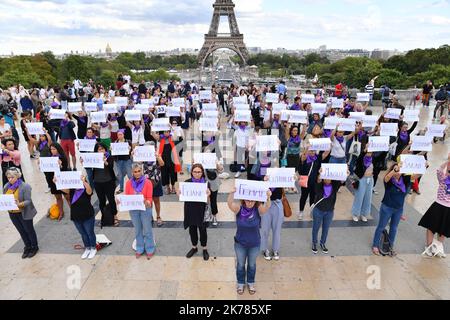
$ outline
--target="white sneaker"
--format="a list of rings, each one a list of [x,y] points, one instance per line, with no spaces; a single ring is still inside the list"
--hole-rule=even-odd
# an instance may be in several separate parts
[[[266,261],[271,261],[272,259],[272,257],[269,250],[266,250],[263,252],[263,256]]]
[[[359,222],[359,218],[355,216],[353,216],[353,221],[355,222]]]
[[[226,172],[224,172],[220,174],[217,176],[221,179],[228,179],[230,176],[230,174]]]
[[[87,259],[89,255],[91,250],[88,248],[87,247],[81,257],[81,259],[85,260],[86,259]]]
[[[241,172],[239,171],[235,174],[235,178],[239,178],[241,174]]]
[[[298,220],[303,220],[304,214],[304,212],[302,211],[300,212],[299,212],[297,216],[298,216]]]
[[[361,216],[361,220],[364,222],[368,222],[368,220],[365,216]]]
[[[280,256],[278,251],[274,251],[273,258],[275,261],[279,261],[280,260]]]
[[[91,249],[88,257],[89,260],[93,259],[96,255],[97,254],[97,250],[95,249]]]

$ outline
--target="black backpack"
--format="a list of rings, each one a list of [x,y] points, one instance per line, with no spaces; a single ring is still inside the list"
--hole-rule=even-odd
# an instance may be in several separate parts
[[[392,254],[392,246],[389,239],[389,234],[385,228],[381,236],[379,248],[379,251],[382,256],[391,256]]]
[[[110,227],[114,225],[114,217],[112,213],[111,206],[110,204],[109,204],[105,206],[102,212],[101,223],[101,228],[106,227]]]

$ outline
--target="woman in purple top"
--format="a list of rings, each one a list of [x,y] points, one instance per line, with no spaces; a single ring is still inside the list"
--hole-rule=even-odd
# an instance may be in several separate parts
[[[256,292],[255,285],[256,265],[256,259],[260,250],[261,238],[260,233],[261,215],[265,214],[271,207],[271,202],[270,198],[272,193],[269,189],[267,192],[267,202],[263,205],[258,202],[245,200],[240,202],[239,204],[234,202],[234,194],[236,190],[234,187],[228,198],[228,206],[230,210],[236,214],[237,230],[235,238],[235,249],[237,262],[236,267],[237,283],[237,293],[241,296],[244,292],[244,287],[247,279],[248,291],[253,296]],[[247,269],[246,266],[246,260],[247,262]]]

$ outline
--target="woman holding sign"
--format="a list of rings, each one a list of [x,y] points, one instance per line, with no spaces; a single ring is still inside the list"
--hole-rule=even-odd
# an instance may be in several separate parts
[[[203,249],[203,257],[205,261],[209,260],[209,254],[207,250],[207,222],[205,222],[205,212],[207,203],[199,202],[184,202],[184,228],[187,229],[189,228],[189,232],[192,244],[192,248],[185,257],[190,258],[198,252],[198,232],[200,235],[200,242]],[[186,183],[193,183],[206,184],[207,182],[204,169],[201,164],[193,164],[191,171],[191,179],[186,180]],[[210,197],[211,192],[208,186],[206,193],[207,197]],[[181,196],[181,191],[177,189],[177,195]]]
[[[236,256],[237,293],[241,296],[244,292],[245,285],[247,282],[249,293],[253,296],[256,292],[255,286],[256,266],[256,260],[260,251],[261,241],[260,229],[261,221],[261,216],[267,213],[271,206],[271,191],[267,190],[267,202],[263,205],[254,201],[245,200],[240,202],[239,204],[234,202],[234,195],[237,188],[233,188],[232,192],[228,195],[228,206],[231,211],[236,214],[237,231],[234,239],[235,243],[234,245]]]
[[[358,222],[360,217],[363,222],[368,222],[368,218],[371,212],[372,196],[373,196],[374,178],[373,176],[374,172],[373,155],[371,152],[367,152],[368,148],[368,144],[366,144],[364,151],[362,151],[356,162],[355,174],[359,180],[355,182],[354,186],[356,190],[352,210],[353,221]],[[367,142],[367,139],[364,140]]]
[[[64,120],[61,120],[60,126],[60,130],[61,146],[63,149],[67,158],[69,165],[70,169],[70,157],[72,158],[73,170],[76,171],[76,162],[75,143],[76,137],[74,131],[75,125],[71,118],[70,113],[66,112]]]
[[[181,170],[181,165],[177,149],[170,133],[170,131],[165,131],[160,137],[158,154],[161,156],[164,162],[164,166],[162,168],[162,181],[163,187],[167,187],[167,194],[175,194],[175,184],[177,181],[177,175]]]
[[[25,141],[27,142],[28,149],[30,156],[31,159],[35,159],[34,151],[34,147],[36,139],[30,134],[29,133],[26,124],[32,122],[32,115],[31,111],[26,111],[21,114],[22,119],[20,123]]]
[[[18,149],[17,143],[14,138],[9,138],[2,141],[2,153],[0,154],[1,158],[2,177],[3,187],[8,181],[6,173],[9,168],[14,167],[21,169],[21,155]],[[22,176],[22,180],[24,180],[23,178]]]
[[[21,179],[22,175],[21,170],[17,168],[10,168],[6,173],[8,181],[3,190],[5,195],[13,195],[17,206],[19,210],[10,210],[9,213],[10,218],[20,235],[25,245],[24,251],[22,257],[22,259],[34,257],[39,250],[37,236],[33,224],[33,219],[37,212],[34,206],[31,195],[32,188]]]
[[[117,178],[119,182],[119,191],[115,194],[121,194],[124,190],[124,181],[126,175],[130,180],[132,177],[132,163],[130,155],[122,155],[114,156],[117,172],[118,177]],[[132,145],[131,141],[125,139],[125,129],[119,129],[117,133],[118,138],[114,143],[129,143],[129,151],[131,151]]]
[[[426,248],[424,254],[429,255],[427,256],[437,255],[441,257],[446,257],[443,246],[445,238],[450,238],[450,153],[447,162],[441,165],[437,172],[437,176],[439,184],[437,199],[427,211],[419,223],[419,225],[427,229],[426,236]],[[435,234],[438,233],[438,240],[435,240]]]
[[[152,204],[153,184],[144,175],[142,164],[133,164],[133,177],[127,183],[125,189],[125,195],[143,195],[144,200],[145,210],[130,210],[130,214],[135,231],[136,245],[136,258],[140,258],[146,251],[147,259],[149,260],[154,256],[155,250],[155,245],[152,228]],[[120,201],[116,202],[120,205]]]
[[[389,237],[390,248],[394,248],[394,242],[396,237],[397,229],[403,213],[404,204],[408,189],[411,187],[411,181],[417,178],[417,175],[407,175],[400,173],[402,167],[402,163],[393,165],[384,178],[385,188],[385,192],[381,207],[380,209],[378,225],[375,232],[373,243],[372,250],[375,255],[380,255],[380,242],[381,236],[390,220]],[[389,255],[395,256],[396,252],[392,249]]]
[[[51,194],[55,196],[59,212],[59,216],[58,220],[60,221],[64,217],[63,194],[66,200],[69,205],[70,203],[69,195],[61,190],[57,190],[57,188],[54,180],[55,176],[55,172],[47,172],[49,173],[44,173],[46,178],[47,183],[50,188]],[[60,171],[70,171],[68,167],[69,166],[68,161],[62,148],[60,144],[56,143],[52,143],[50,146],[51,157],[57,157],[60,168]]]

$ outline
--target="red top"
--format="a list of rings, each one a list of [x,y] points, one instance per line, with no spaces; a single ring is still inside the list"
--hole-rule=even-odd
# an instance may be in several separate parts
[[[141,193],[144,197],[144,200],[146,200],[152,203],[153,187],[153,185],[151,181],[145,178],[145,182],[144,187]],[[125,187],[125,195],[134,195],[139,194],[133,189],[132,185],[131,180],[128,180]]]

